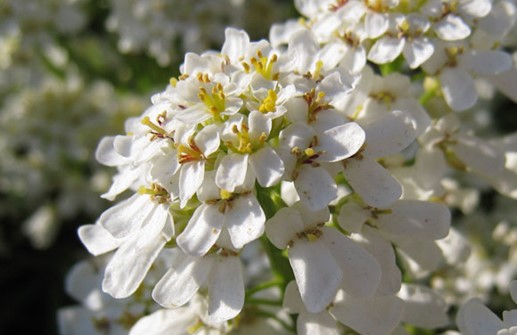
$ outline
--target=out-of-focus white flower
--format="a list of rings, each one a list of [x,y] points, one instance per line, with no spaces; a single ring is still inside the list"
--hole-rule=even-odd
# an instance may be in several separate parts
[[[491,334],[502,335],[511,335],[517,333],[517,310],[504,311],[503,314],[502,320],[493,313],[489,308],[485,306],[481,300],[473,298],[460,307],[456,321],[458,327],[463,335]],[[511,285],[511,296],[515,303],[516,302],[517,294],[517,282],[513,281]]]

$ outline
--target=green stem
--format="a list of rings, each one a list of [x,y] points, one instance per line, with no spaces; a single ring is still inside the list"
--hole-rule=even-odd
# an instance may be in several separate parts
[[[289,324],[285,321],[281,319],[276,315],[273,313],[271,313],[266,311],[261,310],[257,311],[257,315],[264,317],[271,318],[278,322],[287,330],[293,333],[297,332],[296,331],[295,327]]]
[[[275,276],[275,280],[279,282],[278,286],[282,289],[283,293],[287,285],[294,277],[290,264],[287,258],[282,254],[281,250],[277,249],[269,240],[265,234],[260,239],[262,246],[268,257],[273,272]],[[267,219],[269,219],[275,215],[280,209],[287,206],[280,195],[280,186],[265,188],[261,187],[257,182],[256,186],[257,194],[257,199],[265,213]]]
[[[266,305],[280,307],[282,306],[282,301],[280,300],[274,300],[258,298],[250,298],[246,300],[247,305],[248,304],[261,305]]]
[[[283,282],[279,280],[273,280],[268,282],[262,283],[246,291],[246,297],[249,297],[260,291],[267,289],[272,287],[279,286],[283,285]]]

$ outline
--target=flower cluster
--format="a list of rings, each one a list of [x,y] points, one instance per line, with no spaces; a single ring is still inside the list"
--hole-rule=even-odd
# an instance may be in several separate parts
[[[431,329],[450,326],[446,301],[422,280],[437,270],[464,261],[466,253],[455,243],[450,207],[469,212],[478,200],[478,192],[468,190],[482,184],[512,198],[517,198],[515,136],[487,141],[475,135],[457,112],[472,108],[479,99],[475,79],[484,79],[515,99],[515,69],[511,55],[499,47],[517,19],[516,5],[511,1],[468,0],[390,1],[352,0],[294,1],[306,20],[290,21],[272,27],[270,40],[251,41],[246,32],[228,27],[221,50],[186,54],[179,76],[171,78],[165,90],[152,96],[152,105],[140,116],[126,121],[126,134],[102,138],[95,155],[102,164],[118,168],[111,187],[102,197],[112,200],[121,195],[128,196],[104,212],[96,223],[80,227],[78,236],[94,256],[112,252],[102,280],[102,289],[116,298],[127,298],[138,292],[160,258],[171,251],[176,255],[152,286],[152,299],[164,308],[140,320],[129,333],[140,334],[151,328],[158,335],[176,327],[189,328],[190,334],[245,332],[250,313],[271,317],[287,331],[295,329],[298,334],[404,334],[412,327]],[[266,254],[274,278],[249,281],[245,253],[257,248]],[[258,293],[277,285],[282,293],[271,300],[258,298]],[[282,306],[297,318],[282,318],[264,307]],[[468,321],[470,310],[460,313],[460,330]]]

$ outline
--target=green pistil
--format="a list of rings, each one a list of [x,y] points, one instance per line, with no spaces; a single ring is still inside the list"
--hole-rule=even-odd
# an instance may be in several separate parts
[[[307,103],[309,108],[308,109],[308,122],[311,123],[315,121],[317,117],[317,114],[325,110],[331,109],[333,107],[323,99],[325,98],[325,92],[321,92],[315,93],[317,92],[313,89],[309,92],[304,94],[304,99]]]
[[[257,57],[251,57],[250,60],[251,64],[254,68],[256,72],[260,74],[265,78],[269,80],[278,80],[279,73],[273,71],[274,64],[278,61],[278,57],[275,53],[270,58],[264,56],[261,51],[257,51]],[[248,73],[251,69],[250,65],[244,62],[242,64],[246,71]]]
[[[220,114],[224,112],[226,108],[226,99],[225,95],[223,91],[223,86],[219,83],[213,87],[211,93],[208,93],[204,87],[201,87],[198,96],[201,102],[205,104],[208,110],[212,115],[215,121],[219,122],[223,121]]]
[[[276,109],[277,95],[275,91],[271,89],[268,90],[268,95],[263,101],[259,108],[259,111],[263,113],[274,112]]]
[[[142,195],[149,195],[152,201],[159,204],[167,203],[171,203],[171,199],[170,195],[166,189],[157,184],[153,183],[152,183],[150,188],[146,188],[145,186],[141,186],[138,190],[138,193]]]
[[[151,140],[153,140],[157,138],[169,138],[169,134],[160,126],[165,122],[165,112],[157,116],[157,122],[158,124],[152,122],[148,116],[146,116],[141,120],[141,124],[142,124],[150,128]]]

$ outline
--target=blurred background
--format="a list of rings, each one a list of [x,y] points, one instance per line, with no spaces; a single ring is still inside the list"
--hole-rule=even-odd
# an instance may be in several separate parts
[[[78,304],[64,292],[65,277],[72,265],[88,256],[76,233],[78,226],[94,222],[110,204],[99,196],[110,187],[113,170],[95,162],[94,153],[98,142],[104,136],[124,133],[124,120],[142,113],[150,104],[150,96],[163,90],[172,76],[177,76],[185,51],[201,52],[210,49],[221,49],[225,26],[244,28],[254,40],[267,37],[270,25],[297,16],[291,1],[268,0],[0,0],[0,297],[0,334],[57,334],[56,311],[60,307]]]
[[[72,265],[89,256],[76,235],[79,225],[93,223],[110,204],[99,196],[110,187],[113,170],[95,162],[94,153],[98,142],[104,136],[124,133],[124,121],[129,117],[141,114],[150,104],[151,95],[163,90],[171,77],[177,76],[185,51],[201,52],[210,49],[219,49],[224,39],[224,27],[231,26],[245,29],[253,40],[267,37],[271,24],[299,16],[289,0],[0,0],[0,297],[0,334],[11,335],[36,333],[42,335],[57,335],[56,310],[61,307],[77,304],[64,290],[65,277]],[[479,252],[496,274],[506,271],[511,278],[517,271],[517,266],[506,270],[507,261],[516,257],[517,231],[517,214],[514,202],[506,201],[494,192],[486,189],[481,195],[475,206],[455,215],[457,228],[477,240],[483,235],[488,241],[478,241]],[[517,132],[517,109],[514,103],[494,92],[484,92],[485,103],[478,109],[462,113],[462,118],[476,126],[479,134],[488,138]],[[507,307],[509,300],[506,292],[499,292],[495,281],[488,285],[495,297],[493,309],[499,311]],[[444,271],[442,281],[438,275],[436,286],[448,290],[447,275]],[[463,213],[476,213],[472,219],[466,219]],[[502,264],[487,261],[502,259]]]

